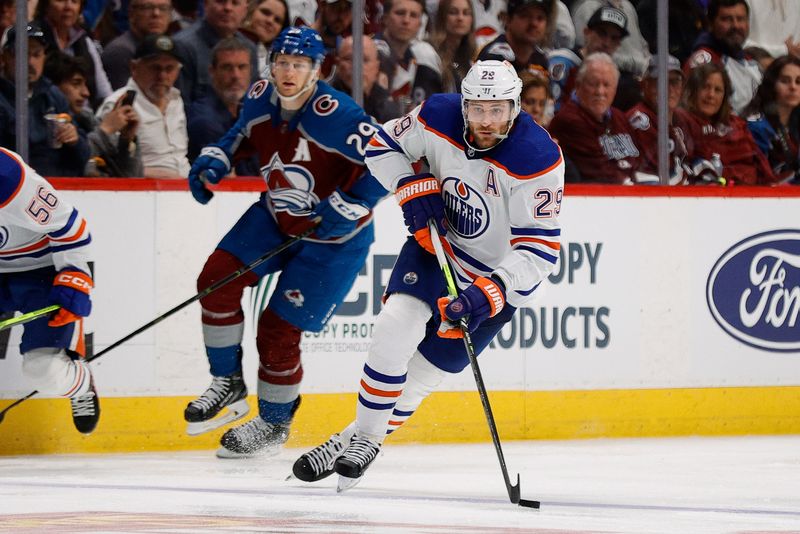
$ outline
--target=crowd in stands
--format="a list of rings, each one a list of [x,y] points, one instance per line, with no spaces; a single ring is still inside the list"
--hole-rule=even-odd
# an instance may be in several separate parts
[[[272,40],[288,25],[311,25],[321,33],[328,53],[320,71],[323,79],[341,91],[351,92],[353,71],[352,4],[350,0],[32,0],[28,2],[29,162],[46,176],[111,176],[186,177],[193,160],[204,146],[219,139],[236,120],[249,85],[266,74]],[[560,143],[567,164],[567,182],[630,184],[658,184],[657,123],[656,0],[365,0],[362,77],[364,107],[379,123],[405,114],[435,92],[458,92],[463,78],[473,61],[487,59],[509,60],[523,80],[522,107]],[[669,184],[777,185],[800,184],[800,13],[795,0],[670,0],[669,5],[668,110]],[[15,148],[15,6],[13,0],[0,0],[0,145]],[[240,161],[234,171],[239,176],[259,175],[258,161]]]

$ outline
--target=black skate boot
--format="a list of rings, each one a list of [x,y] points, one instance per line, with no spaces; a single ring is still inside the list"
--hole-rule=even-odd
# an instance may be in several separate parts
[[[100,415],[100,407],[99,400],[94,383],[93,378],[90,373],[90,384],[89,391],[83,395],[70,398],[73,420],[75,428],[80,432],[84,434],[91,434],[96,427],[98,423]],[[87,364],[81,362],[76,364],[85,366],[86,372],[90,372]]]
[[[266,421],[258,416],[244,424],[226,431],[220,441],[221,446],[216,453],[218,458],[248,458],[256,456],[265,456],[277,454],[284,443],[288,440],[291,423],[294,415],[300,404],[299,396],[292,408],[291,417],[287,422],[274,424]]]
[[[192,436],[201,434],[212,430],[243,417],[250,411],[247,402],[247,389],[242,377],[241,370],[231,375],[220,377],[213,377],[210,387],[199,397],[187,405],[183,416],[187,422],[187,434]],[[228,408],[222,415],[216,417],[224,407]]]
[[[337,492],[341,492],[351,488],[359,482],[364,473],[375,459],[381,448],[381,444],[364,437],[356,436],[352,438],[350,443],[339,458],[335,461],[334,466],[335,471],[340,475],[337,488]]]
[[[329,440],[306,453],[296,460],[293,466],[293,475],[300,480],[307,482],[315,482],[330,476],[334,471],[334,462],[341,456],[345,449],[345,444],[343,438],[338,433],[331,436]]]

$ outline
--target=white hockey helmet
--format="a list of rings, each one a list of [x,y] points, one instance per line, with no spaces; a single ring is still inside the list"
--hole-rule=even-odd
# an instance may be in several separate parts
[[[461,84],[462,106],[465,128],[465,141],[468,137],[467,106],[466,102],[472,100],[482,101],[511,100],[513,107],[508,131],[521,110],[521,100],[522,82],[512,65],[508,61],[490,60],[476,62],[470,69]],[[479,149],[470,145],[475,151]],[[505,138],[508,132],[500,138]]]

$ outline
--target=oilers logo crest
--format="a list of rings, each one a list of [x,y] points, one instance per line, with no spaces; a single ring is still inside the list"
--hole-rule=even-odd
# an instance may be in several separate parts
[[[466,238],[475,238],[481,235],[487,230],[489,223],[489,212],[487,204],[480,193],[460,179],[453,177],[448,177],[442,182],[441,187],[448,223],[448,230]]]
[[[320,200],[314,192],[315,179],[309,170],[299,165],[291,164],[284,164],[276,152],[269,164],[261,169],[268,188],[268,193],[277,212],[287,212],[295,216],[305,216],[309,214]]]
[[[0,249],[2,249],[8,241],[9,235],[8,229],[4,226],[0,226]]]

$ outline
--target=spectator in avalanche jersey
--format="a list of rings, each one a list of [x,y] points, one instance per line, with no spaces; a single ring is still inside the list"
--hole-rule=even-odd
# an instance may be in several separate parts
[[[575,95],[564,105],[551,122],[549,129],[552,136],[557,139],[566,157],[574,163],[581,177],[581,181],[587,182],[621,184],[632,184],[636,179],[635,173],[639,165],[640,152],[634,142],[629,125],[623,113],[612,106],[620,73],[611,57],[604,53],[596,53],[588,56],[583,62],[577,74]]]
[[[683,106],[689,113],[692,132],[697,156],[706,160],[713,161],[717,155],[721,160],[722,175],[729,184],[733,183],[747,185],[773,185],[777,180],[765,156],[758,147],[748,129],[745,121],[733,113],[729,99],[731,92],[731,83],[724,68],[716,63],[709,63],[695,68],[690,71],[683,94]]]
[[[557,13],[557,8],[552,0],[509,0],[507,10],[506,31],[483,47],[478,54],[477,60],[490,60],[509,61],[514,67],[518,74],[525,71],[538,72],[546,76],[548,68],[547,58],[541,46],[548,41],[554,30]]]
[[[420,29],[425,8],[423,0],[385,0],[384,5],[384,31],[374,36],[381,60],[381,72],[387,76],[391,95],[394,99],[404,103],[404,111],[408,111],[412,106],[420,103],[433,93],[442,92],[441,61],[437,53],[429,43],[416,39]]]
[[[743,46],[749,35],[749,6],[745,0],[710,0],[708,7],[709,30],[701,34],[695,44],[694,50],[684,66],[685,71],[710,62],[716,63],[724,67],[732,85],[732,91],[730,95],[731,105],[735,113],[740,113],[751,100],[760,84],[762,75],[758,62],[743,51]]]
[[[626,116],[630,124],[635,144],[641,150],[640,173],[653,175],[654,181],[658,181],[658,145],[657,87],[658,77],[656,56],[652,56],[648,69],[641,82],[643,100],[627,112]],[[694,144],[690,134],[690,120],[685,111],[678,108],[683,88],[683,75],[680,62],[673,56],[668,56],[668,112],[670,161],[669,172],[669,185],[678,185],[686,180],[683,164],[691,162],[694,158]]]
[[[795,184],[800,184],[800,58],[788,55],[776,59],[765,72],[763,81],[754,98],[746,109],[748,127],[760,149],[766,154],[774,173],[782,180],[790,180]]]

